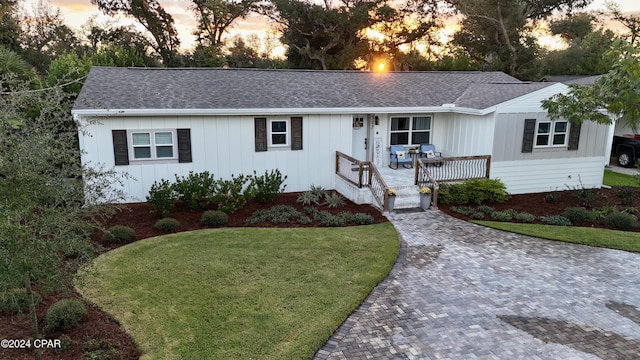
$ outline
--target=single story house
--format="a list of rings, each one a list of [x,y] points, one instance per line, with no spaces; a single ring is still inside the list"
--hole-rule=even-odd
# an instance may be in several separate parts
[[[603,167],[608,157],[607,141],[612,135],[611,126],[587,122],[578,127],[561,120],[551,121],[541,106],[541,101],[568,88],[563,83],[541,82],[523,82],[501,72],[381,72],[191,68],[136,68],[92,67],[72,110],[73,117],[87,130],[79,135],[83,164],[114,167],[133,176],[122,184],[129,201],[143,201],[154,181],[206,170],[220,177],[279,169],[287,177],[287,191],[303,191],[313,185],[336,189],[336,150],[383,168],[389,164],[389,145],[417,146],[422,143],[432,143],[445,156],[491,155],[491,178],[501,178],[511,193],[545,192],[579,186],[598,187],[602,185]]]

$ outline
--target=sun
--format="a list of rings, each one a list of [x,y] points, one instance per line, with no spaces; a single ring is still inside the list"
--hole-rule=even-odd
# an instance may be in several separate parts
[[[386,63],[383,61],[381,62],[379,62],[376,68],[378,72],[384,72],[386,67]]]

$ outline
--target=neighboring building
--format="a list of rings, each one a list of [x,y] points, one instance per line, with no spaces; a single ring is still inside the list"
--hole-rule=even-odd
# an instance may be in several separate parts
[[[543,192],[577,186],[598,187],[602,185],[603,167],[607,159],[606,139],[611,136],[610,126],[587,122],[579,126],[549,119],[539,102],[569,88],[562,83],[525,83],[501,72],[387,72],[227,69],[123,68],[93,67],[71,112],[90,134],[79,133],[84,164],[101,164],[129,173],[134,178],[123,182],[129,201],[142,201],[154,181],[206,170],[220,177],[278,169],[287,176],[287,191],[303,191],[312,184],[329,188],[336,188],[336,150],[380,167],[388,165],[390,144],[412,148],[421,143],[432,143],[446,156],[491,155],[491,178],[501,178],[511,193]]]

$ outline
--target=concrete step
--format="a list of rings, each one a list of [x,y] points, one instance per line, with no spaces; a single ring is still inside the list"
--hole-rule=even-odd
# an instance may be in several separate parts
[[[396,196],[394,209],[398,209],[415,208],[420,206],[420,202],[419,187],[414,185],[407,186],[402,186],[395,188],[396,192]]]

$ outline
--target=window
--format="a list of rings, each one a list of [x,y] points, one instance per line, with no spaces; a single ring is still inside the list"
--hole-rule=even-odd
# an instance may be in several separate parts
[[[568,130],[569,126],[567,121],[539,121],[537,124],[535,136],[535,146],[538,147],[567,146],[568,136]]]
[[[170,159],[175,158],[174,131],[163,131],[135,132],[131,132],[132,154],[132,160]]]
[[[269,133],[268,138],[269,142],[268,145],[274,147],[285,147],[289,145],[288,120],[274,119],[269,121]]]
[[[430,142],[431,120],[431,116],[404,116],[400,117],[391,117],[390,141],[390,145],[416,145]]]

